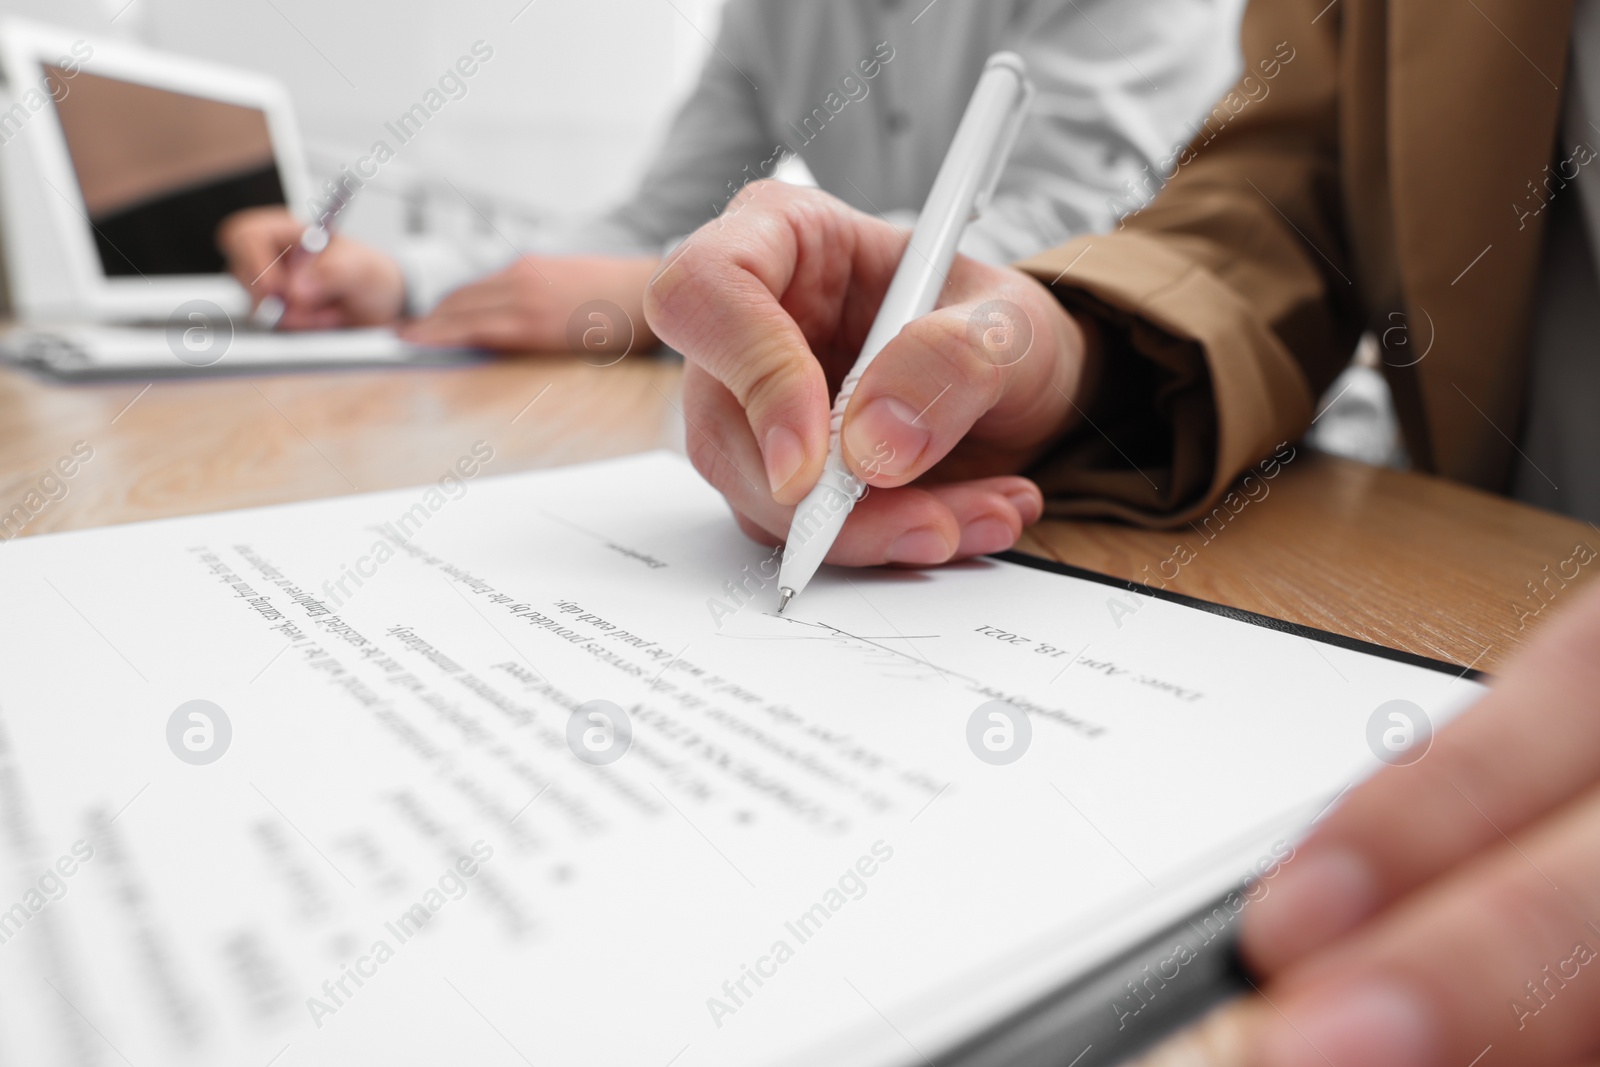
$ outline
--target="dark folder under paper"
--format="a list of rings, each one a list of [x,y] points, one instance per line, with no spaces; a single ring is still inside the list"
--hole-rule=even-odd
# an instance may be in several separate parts
[[[1116,959],[1012,1015],[934,1060],[938,1067],[1114,1067],[1166,1037],[1222,1001],[1252,988],[1237,952],[1237,922],[1243,893],[1236,891],[1145,940]]]

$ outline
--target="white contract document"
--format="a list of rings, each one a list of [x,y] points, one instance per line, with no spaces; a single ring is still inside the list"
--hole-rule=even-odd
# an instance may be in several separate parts
[[[1388,751],[1475,700],[1482,685],[1454,669],[1206,610],[1089,577],[988,559],[928,572],[826,570],[785,618],[776,617],[776,557],[739,534],[718,497],[681,458],[665,454],[495,478],[475,450],[429,487],[17,540],[0,552],[0,1063],[27,1065],[624,1065],[661,1067],[921,1064],[1254,874],[1264,892],[1309,823]]]

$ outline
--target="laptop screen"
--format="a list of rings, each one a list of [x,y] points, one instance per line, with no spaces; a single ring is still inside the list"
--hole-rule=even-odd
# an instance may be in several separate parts
[[[106,277],[221,274],[225,264],[214,239],[218,225],[233,212],[251,207],[286,203],[265,113],[258,109],[79,71],[74,76],[48,65],[45,72],[72,91],[55,102],[66,144],[88,214],[102,269]]]

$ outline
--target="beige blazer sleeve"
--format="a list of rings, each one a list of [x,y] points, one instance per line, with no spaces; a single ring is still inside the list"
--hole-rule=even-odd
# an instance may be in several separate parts
[[[1241,32],[1246,74],[1203,123],[1191,144],[1164,162],[1172,178],[1153,202],[1109,235],[1082,238],[1019,265],[1052,287],[1068,308],[1098,322],[1104,361],[1099,384],[1084,405],[1085,419],[1029,473],[1040,481],[1050,515],[1108,515],[1150,525],[1186,522],[1210,510],[1243,470],[1307,429],[1315,399],[1348,361],[1359,335],[1362,317],[1344,242],[1343,202],[1338,144],[1340,55],[1336,17],[1314,20],[1327,0],[1253,0]]]

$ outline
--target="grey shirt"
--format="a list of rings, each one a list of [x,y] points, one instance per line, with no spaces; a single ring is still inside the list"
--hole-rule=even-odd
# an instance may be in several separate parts
[[[525,251],[655,253],[714,217],[746,182],[768,176],[787,153],[798,154],[822,188],[858,208],[909,225],[922,205],[988,55],[1007,48],[1023,55],[1039,93],[994,200],[963,241],[963,251],[994,263],[1018,260],[1085,232],[1104,230],[1145,199],[1155,173],[1238,75],[1238,0],[772,0],[730,0],[698,83],[671,123],[634,197],[604,216],[548,233]],[[447,291],[510,261],[504,241],[417,244],[401,252],[414,308],[428,308]]]

